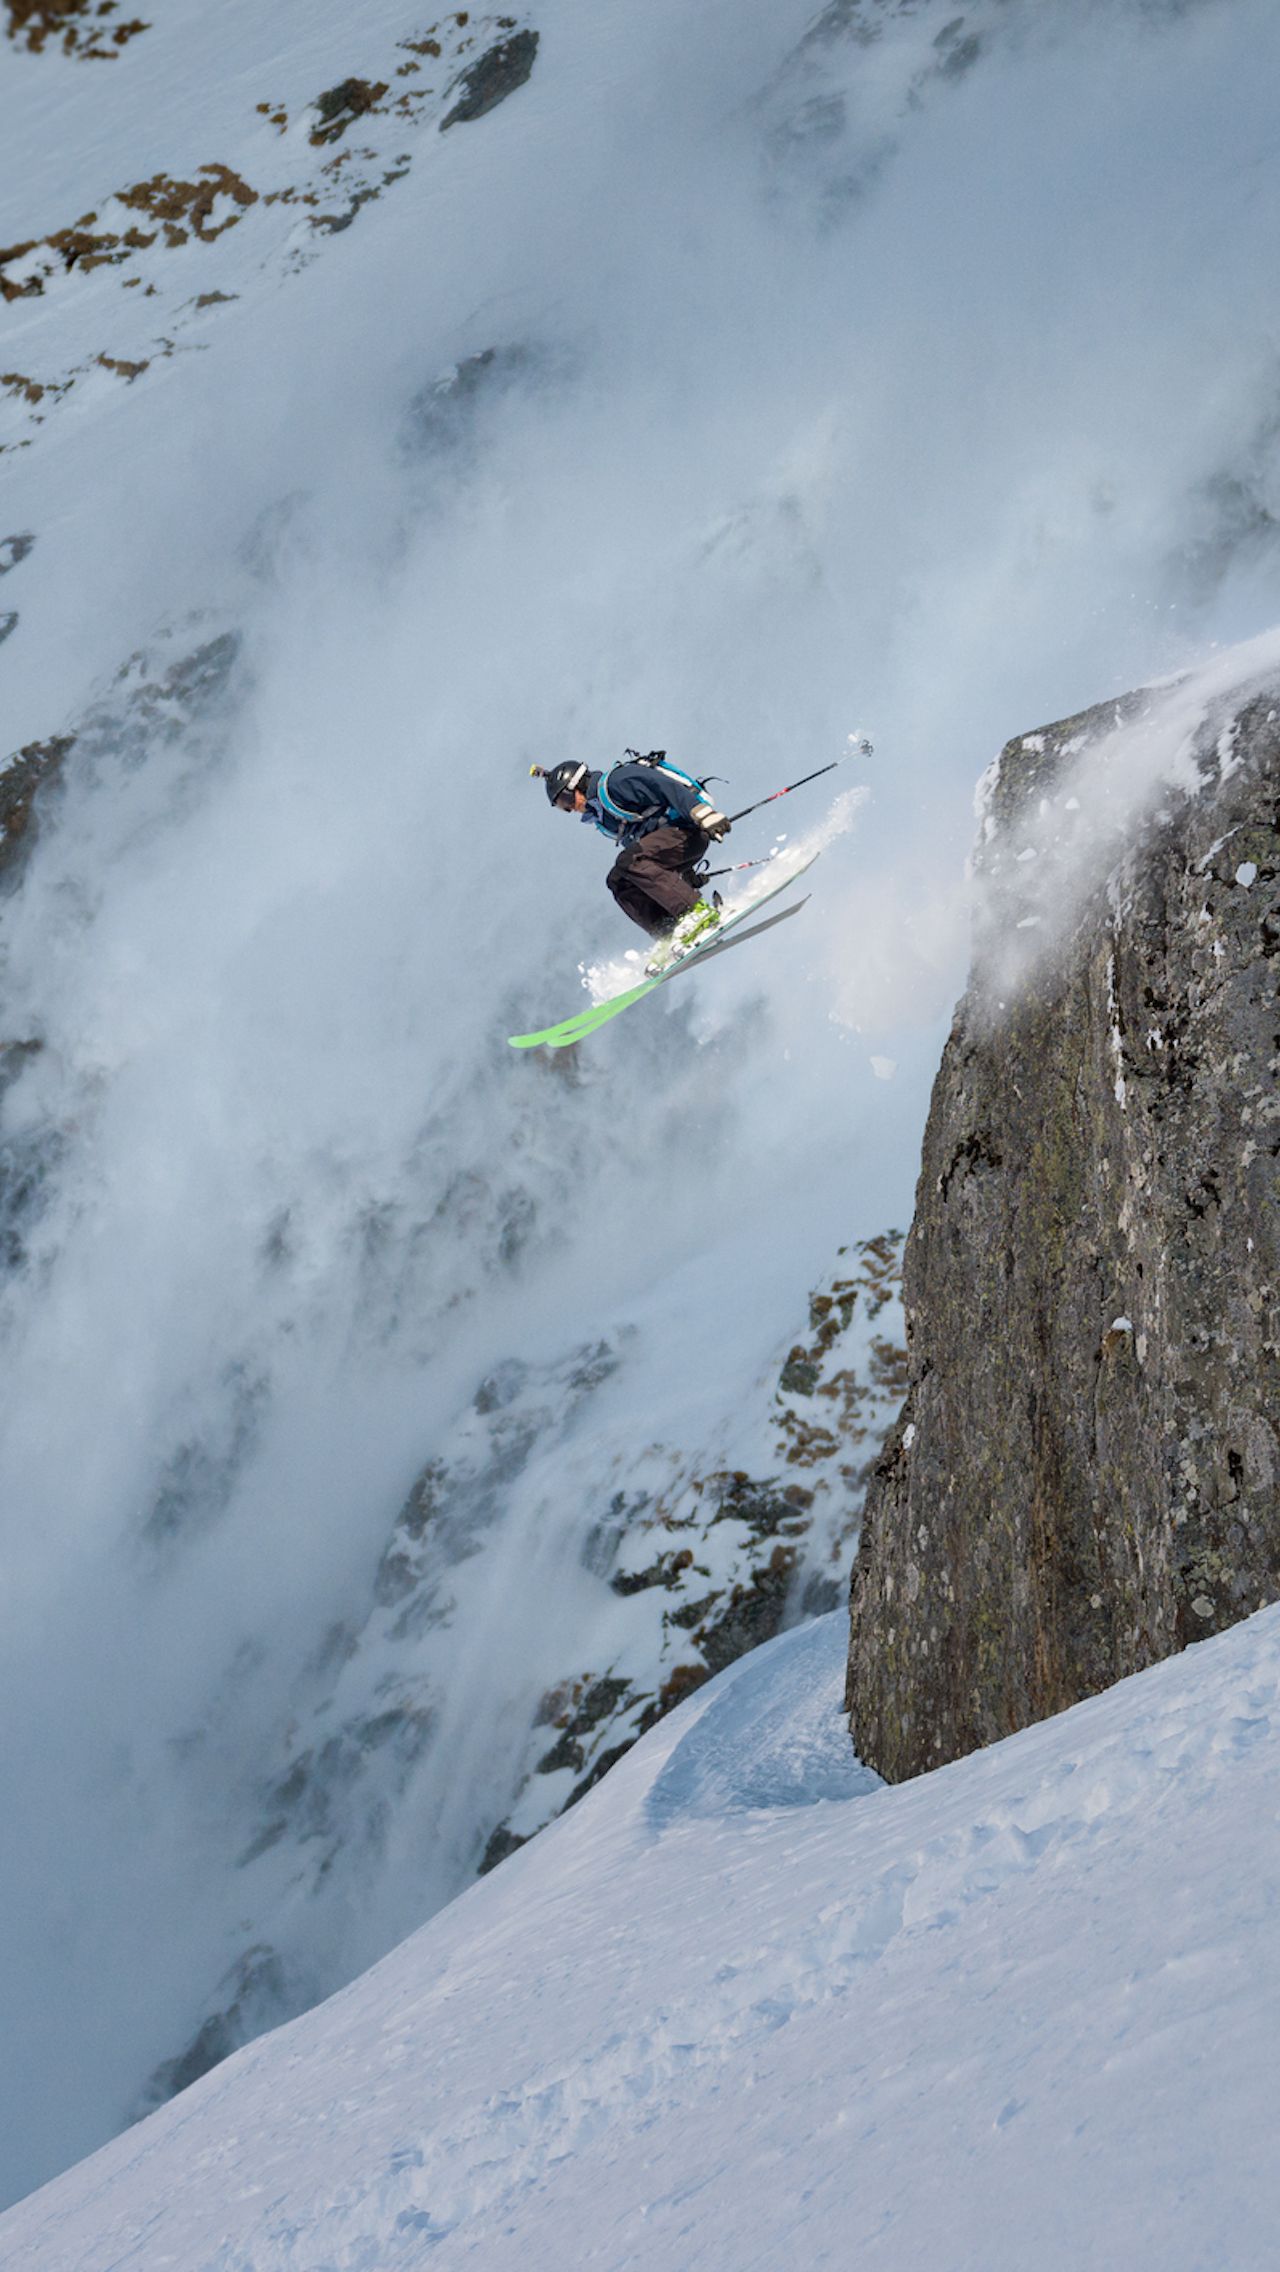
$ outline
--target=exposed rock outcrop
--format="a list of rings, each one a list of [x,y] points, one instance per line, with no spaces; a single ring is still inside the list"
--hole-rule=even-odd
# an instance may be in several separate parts
[[[0,897],[17,888],[45,816],[57,804],[63,775],[72,768],[82,781],[126,778],[152,756],[168,754],[172,795],[189,796],[193,778],[216,762],[242,680],[242,634],[195,619],[173,625],[129,658],[104,694],[63,733],[27,744],[0,762]],[[22,1267],[66,1152],[68,1129],[55,1118],[19,1113],[12,1125],[0,1126],[0,1276]],[[203,1455],[199,1446],[183,1448],[170,1462],[148,1524],[148,1537],[162,1537],[201,1480]],[[0,1031],[0,1098],[44,1047],[40,1034]],[[231,1448],[253,1415],[249,1383],[231,1432]],[[32,539],[16,538],[0,542],[0,569],[5,565],[5,545],[30,549]]]
[[[141,2118],[190,2085],[255,2036],[289,2015],[299,2001],[296,1987],[291,1990],[279,1957],[267,1946],[249,1948],[228,1971],[220,1986],[220,2007],[203,2024],[185,2051],[159,2067],[133,2112],[133,2119]]]
[[[1235,1621],[1280,1594],[1280,1088],[1280,691],[1207,708],[1177,687],[1115,703],[1009,744],[985,784],[975,962],[934,1089],[904,1283],[910,1366],[909,1398],[872,1481],[854,1585],[848,1701],[858,1753],[888,1778],[901,1779],[1000,1737]]]
[[[103,372],[131,385],[180,355],[213,348],[224,307],[254,300],[324,256],[325,246],[413,171],[415,134],[482,117],[529,79],[539,38],[513,15],[462,9],[398,38],[368,32],[349,69],[320,91],[303,63],[249,107],[221,111],[215,157],[204,142],[171,152],[171,171],[99,178],[84,212],[15,209],[0,245],[0,302],[24,304],[22,367],[0,371],[0,451],[27,448],[72,399],[104,398]],[[67,55],[112,56],[147,25],[111,16],[114,0],[9,0],[10,36],[37,50],[55,39]],[[195,278],[188,256],[197,249],[201,276]]]
[[[34,548],[35,538],[31,532],[22,532],[0,538],[0,575],[4,575],[20,564]]]
[[[441,132],[458,123],[474,121],[485,115],[527,82],[532,72],[539,44],[537,30],[523,29],[491,47],[466,70],[458,84],[457,98],[441,121]]]
[[[120,20],[113,0],[60,0],[5,0],[8,37],[32,53],[41,53],[51,41],[65,55],[82,59],[115,60],[130,41],[151,27],[140,19]]]
[[[479,1645],[495,1649],[481,1738],[457,1725],[442,1650],[452,1627],[477,1630],[475,1598],[511,1590],[510,1526],[521,1541],[515,1563],[539,1623],[550,1615],[532,1560],[573,1486],[573,1448],[599,1432],[598,1412],[631,1359],[627,1330],[541,1365],[513,1359],[494,1368],[417,1478],[393,1523],[363,1610],[331,1632],[292,1699],[272,1770],[256,1789],[257,1826],[238,1856],[245,1882],[246,1946],[194,2022],[188,2044],[153,2075],[144,2104],[152,2106],[265,2026],[287,2018],[321,1993],[309,1954],[304,1896],[370,1901],[387,1843],[413,1834],[437,1846],[456,1839],[456,1883],[493,1867],[588,1792],[647,1729],[728,1664],[788,1625],[836,1606],[857,1529],[868,1473],[901,1397],[905,1370],[899,1298],[901,1234],[891,1231],[842,1250],[833,1277],[810,1296],[806,1329],[747,1394],[727,1433],[700,1447],[625,1439],[616,1459],[597,1446],[598,1479],[571,1557],[558,1566],[556,1592],[572,1589],[574,1606],[531,1694],[507,1693],[512,1676],[487,1631]],[[184,1486],[206,1489],[193,1451],[162,1509],[167,1524],[205,1518],[182,1504]]]
[[[137,763],[152,746],[177,748],[198,724],[215,714],[228,696],[243,639],[235,629],[197,638],[198,625],[175,624],[157,635],[151,650],[138,650],[120,670],[110,688],[66,732],[24,745],[0,763],[0,874],[12,867],[30,842],[39,813],[73,751],[86,771]],[[171,661],[168,654],[190,636],[197,641]],[[183,764],[199,762],[188,751]]]

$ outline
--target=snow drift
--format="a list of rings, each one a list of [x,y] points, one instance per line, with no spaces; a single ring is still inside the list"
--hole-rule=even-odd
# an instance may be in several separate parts
[[[168,2262],[198,2272],[283,2272],[464,2265],[739,2272],[750,2265],[928,2264],[939,2272],[1077,2272],[1081,2264],[1122,2262],[1134,2272],[1259,2272],[1271,2261],[1280,2187],[1269,2113],[1280,1983],[1275,1794],[1280,1757],[1280,1611],[1272,1610],[1048,1723],[901,1789],[881,1788],[848,1754],[839,1707],[845,1621],[838,1614],[766,1646],[657,1728],[581,1806],[329,2004],[249,2048],[142,2125],[0,2221],[5,2272],[127,2272]]]

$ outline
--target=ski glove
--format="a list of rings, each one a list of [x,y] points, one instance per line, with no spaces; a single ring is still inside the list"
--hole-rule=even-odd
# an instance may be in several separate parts
[[[700,800],[692,806],[689,816],[693,824],[714,841],[721,841],[729,832],[731,823],[708,800]]]

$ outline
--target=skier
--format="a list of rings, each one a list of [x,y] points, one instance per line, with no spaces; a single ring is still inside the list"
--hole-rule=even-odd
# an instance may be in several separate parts
[[[703,784],[666,763],[664,751],[641,756],[628,750],[627,761],[594,771],[581,762],[564,761],[548,769],[532,767],[533,776],[544,780],[551,805],[593,824],[620,847],[605,881],[622,911],[660,944],[659,961],[685,949],[718,921],[719,909],[702,896],[694,869],[712,841],[719,841],[729,833],[730,822],[708,798]]]

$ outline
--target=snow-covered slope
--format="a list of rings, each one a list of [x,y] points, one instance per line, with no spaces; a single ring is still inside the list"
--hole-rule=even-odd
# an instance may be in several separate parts
[[[322,2272],[464,2265],[729,2272],[779,2264],[929,2266],[932,2272],[1070,2272],[1106,2263],[1134,2272],[1263,2272],[1273,2262],[1280,2191],[1272,2103],[1280,2009],[1280,1611],[1271,1611],[1065,1715],[907,1787],[882,1788],[849,1757],[839,1707],[844,1620],[832,1616],[759,1650],[653,1732],[584,1804],[329,2004],[251,2048],[0,2223],[5,2272],[127,2272],[172,2263],[187,2272]]]
[[[4,726],[0,826],[27,849],[3,902],[0,1362],[1,2199],[105,2138],[211,2019],[249,2028],[346,1979],[465,1882],[498,1827],[517,1837],[645,1716],[642,1697],[694,1662],[700,1594],[612,1585],[647,1572],[645,1523],[689,1520],[700,1480],[787,1477],[772,1398],[814,1289],[909,1211],[926,1090],[962,965],[971,782],[1008,732],[1140,681],[1280,615],[1275,344],[1265,294],[1280,226],[1273,106],[1280,28],[1271,0],[1059,0],[645,0],[439,16],[397,0],[174,0],[148,13],[14,6],[0,27],[0,680]],[[573,1007],[580,967],[619,951],[594,841],[552,819],[528,763],[663,744],[749,800],[842,752],[862,726],[877,740],[874,798],[824,854],[804,916],[605,1033],[575,1068],[514,1061],[504,1036]],[[420,1601],[445,1606],[467,1486],[490,1487],[483,1552],[459,1559],[454,1622],[399,1635],[387,1600],[440,1464],[458,1485]],[[735,857],[820,823],[822,790],[734,831]],[[542,1429],[513,1484],[487,1384],[520,1382],[513,1415]],[[746,1584],[741,1501],[687,1569]],[[588,1567],[621,1489],[642,1523],[608,1572]],[[605,1347],[622,1362],[570,1411],[574,1353]],[[615,1661],[630,1687],[609,1745],[594,1705]]]

